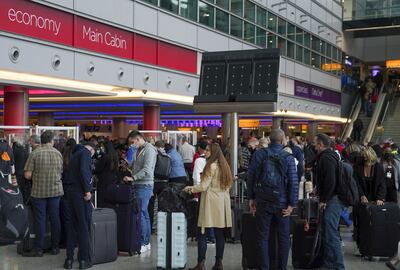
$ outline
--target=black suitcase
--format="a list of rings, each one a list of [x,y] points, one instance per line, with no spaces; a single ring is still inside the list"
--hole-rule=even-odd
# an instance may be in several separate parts
[[[117,219],[115,211],[113,209],[103,208],[97,208],[93,210],[91,227],[90,230],[90,257],[92,265],[97,264],[112,262],[116,260],[118,256],[117,226]]]
[[[232,227],[230,230],[230,235],[229,239],[232,243],[236,243],[240,241],[241,237],[242,227],[242,218],[244,211],[244,210],[242,207],[232,206]]]
[[[199,203],[197,200],[193,199],[194,200],[189,200],[187,203],[187,237],[192,239],[197,237],[197,232],[198,228],[197,223],[198,225],[198,211]]]
[[[131,256],[135,254],[140,254],[141,244],[141,226],[140,201],[135,199],[133,186],[121,183],[123,184],[113,184],[108,186],[107,191],[107,203],[115,210],[117,217],[118,239],[118,251],[127,252]]]
[[[358,230],[359,234],[358,241],[360,252],[363,256],[372,257],[374,256],[379,257],[392,257],[397,253],[398,247],[398,243],[400,239],[400,230],[399,226],[400,220],[400,210],[398,205],[394,203],[387,203],[383,206],[378,206],[372,203],[360,205],[358,219],[359,219]]]
[[[257,243],[258,237],[257,233],[256,218],[253,214],[249,213],[244,213],[242,217],[242,231],[241,235],[242,253],[242,269],[259,269],[258,251],[258,247]],[[270,228],[269,246],[270,268],[272,270],[279,269],[279,255],[278,238],[278,234],[273,224]]]
[[[301,219],[318,220],[319,218],[319,201],[317,198],[313,197],[314,198],[309,198],[303,199],[298,201],[298,205],[297,209],[298,215]]]
[[[320,267],[323,263],[322,234],[321,225],[315,221],[309,221],[309,229],[305,231],[305,225],[306,221],[301,219],[295,221],[295,227],[293,235],[292,244],[292,263],[294,268],[308,269],[312,269]]]
[[[22,240],[22,241],[17,244],[17,253],[21,255],[24,253],[30,252],[34,247],[36,237],[35,230],[35,225],[33,211],[30,205],[25,207],[28,209],[28,232]],[[43,251],[46,252],[50,250],[51,250],[51,226],[48,218],[47,217],[46,226],[46,230],[43,245]]]

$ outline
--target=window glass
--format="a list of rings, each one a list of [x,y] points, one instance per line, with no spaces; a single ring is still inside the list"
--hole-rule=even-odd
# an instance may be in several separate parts
[[[297,45],[296,48],[296,60],[302,62],[303,62],[303,47]]]
[[[266,47],[266,31],[264,29],[257,27],[256,30],[256,44],[259,46]]]
[[[310,65],[310,50],[306,49],[304,49],[304,51],[303,62],[308,65]]]
[[[322,57],[321,55],[320,69],[323,70],[327,70],[328,68],[326,66],[326,61],[325,57]]]
[[[337,60],[338,56],[338,49],[335,47],[333,47],[332,50],[332,58],[336,60]]]
[[[292,24],[288,23],[287,28],[287,35],[288,39],[295,41],[295,35],[296,27]]]
[[[281,55],[286,56],[286,40],[280,37],[278,39],[278,48],[280,48]]]
[[[320,52],[320,39],[317,38],[313,36],[312,39],[312,49],[318,52]]]
[[[245,22],[244,25],[244,40],[251,43],[255,43],[255,26],[253,24]]]
[[[304,35],[304,46],[307,46],[305,47],[310,48],[311,40],[311,35],[309,33],[305,32]]]
[[[285,34],[286,36],[286,21],[280,18],[278,18],[278,32],[279,34],[284,36]]]
[[[160,7],[170,11],[178,14],[178,0],[160,0]]]
[[[267,47],[270,48],[277,48],[276,36],[274,34],[268,33],[267,40]]]
[[[289,41],[287,41],[287,56],[293,59],[295,59],[295,47],[294,43],[293,43]]]
[[[269,13],[268,14],[268,24],[267,26],[270,31],[277,32],[277,16],[273,15],[275,14]]]
[[[343,62],[342,59],[342,52],[339,48],[338,51],[338,59],[337,57],[338,62],[342,63]]]
[[[191,20],[196,21],[197,21],[197,8],[198,1],[196,0],[180,0],[180,15]]]
[[[228,13],[222,11],[218,9],[216,9],[216,29],[226,33],[229,34],[229,17]]]
[[[317,68],[321,67],[320,66],[320,55],[315,53],[312,53],[311,56],[311,63],[312,67]]]
[[[296,42],[303,45],[303,30],[301,30],[301,29],[297,27],[296,30]]]
[[[245,0],[245,3],[244,18],[252,22],[255,22],[255,4],[247,0]]]
[[[320,50],[319,50],[324,56],[326,52],[326,42],[325,42],[321,40],[320,43]]]
[[[256,8],[257,12],[257,24],[265,28],[266,28],[267,18],[266,20],[267,15],[266,10],[262,8],[257,6]]]
[[[210,5],[200,1],[199,4],[199,21],[200,23],[210,27],[214,28],[214,7]]]
[[[332,57],[332,45],[328,44],[326,44],[326,56],[328,57]]]
[[[229,0],[216,0],[216,5],[226,10],[229,10]]]
[[[240,16],[241,18],[243,15],[243,1],[241,0],[231,0],[231,12],[235,14]]]
[[[243,28],[242,24],[242,20],[236,17],[231,15],[231,26],[230,30],[231,34],[232,35],[239,38],[243,38],[242,33]]]
[[[156,0],[145,0],[145,2],[155,5],[158,5],[158,1]]]

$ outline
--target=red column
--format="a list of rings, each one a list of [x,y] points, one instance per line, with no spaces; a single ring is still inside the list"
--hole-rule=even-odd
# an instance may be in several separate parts
[[[158,104],[144,104],[143,111],[143,130],[159,130],[160,128],[160,105]]]
[[[9,126],[27,126],[29,123],[29,100],[28,91],[20,87],[8,86],[4,86],[4,119],[3,124]]]

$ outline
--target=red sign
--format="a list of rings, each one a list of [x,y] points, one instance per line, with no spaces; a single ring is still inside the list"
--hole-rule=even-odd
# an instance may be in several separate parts
[[[135,34],[134,36],[134,40],[133,57],[135,61],[138,61],[150,64],[157,65],[157,48],[158,44],[157,40],[152,38],[143,36],[144,35]]]
[[[112,55],[124,58],[132,59],[133,55],[132,51],[133,43],[133,33],[99,23],[76,16],[74,24],[74,46],[78,48],[87,49],[93,51]]]
[[[170,68],[196,74],[197,72],[197,52],[171,44],[165,42],[159,41],[158,50],[158,65],[163,67]]]
[[[0,26],[1,30],[15,33],[63,44],[72,46],[73,40],[73,15],[27,1],[21,0],[1,0],[0,13]]]

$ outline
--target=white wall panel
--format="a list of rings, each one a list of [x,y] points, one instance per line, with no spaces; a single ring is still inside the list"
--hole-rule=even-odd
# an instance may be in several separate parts
[[[306,11],[310,13],[311,11],[311,0],[297,0],[296,2],[298,6],[303,8]]]
[[[217,33],[213,31],[206,29],[202,27],[198,27],[198,43],[197,45],[200,50],[209,51],[224,51],[229,49],[229,38],[223,35]]]
[[[150,34],[157,35],[158,33],[157,25],[158,17],[158,11],[154,9],[141,4],[140,3],[135,1],[134,4],[134,23],[133,25],[134,29],[145,32]]]
[[[242,43],[242,49],[245,50],[255,49],[258,47],[250,45],[246,43]]]
[[[332,89],[334,89],[340,91],[341,89],[341,82],[340,78],[334,77],[332,77],[331,80],[332,80],[331,85]]]
[[[309,81],[310,79],[310,68],[300,64],[296,63],[295,64],[295,75],[294,77],[298,79]]]
[[[295,23],[296,23],[296,9],[293,5],[287,4],[287,19],[292,22]]]
[[[80,53],[75,53],[75,70],[74,72],[76,80],[81,80],[86,81],[106,84],[120,86],[128,87],[132,87],[133,83],[133,64],[124,63],[100,57],[93,56]],[[89,69],[90,65],[94,65],[94,70],[91,74],[88,69]],[[118,75],[121,69],[124,71],[124,74],[120,79]]]
[[[173,16],[159,12],[158,17],[158,33],[160,37],[180,43],[188,45],[192,47],[197,47],[197,26],[182,20],[183,19],[173,17]]]
[[[158,72],[156,69],[152,68],[143,67],[138,65],[135,65],[133,69],[134,74],[134,80],[133,87],[137,89],[152,90],[157,90],[158,88]]]
[[[28,42],[16,39],[0,36],[0,69],[3,69],[22,72],[63,78],[74,79],[73,69],[74,71],[74,57],[73,53],[67,50],[59,49],[54,47],[37,44],[32,42]],[[19,57],[15,63],[11,61],[10,54],[14,49],[19,50]],[[53,68],[53,62],[56,55],[60,61],[58,69]]]
[[[74,7],[74,0],[43,0],[43,1],[58,5],[64,7],[71,9],[75,8]]]
[[[286,60],[286,75],[289,76],[294,77],[295,75],[295,62],[290,60]]]
[[[342,18],[342,9],[343,9],[341,5],[333,1],[331,1],[332,3],[332,10],[334,14],[340,18]]]
[[[242,50],[243,47],[242,42],[240,42],[234,39],[230,38],[229,39],[229,50]]]
[[[314,69],[311,69],[311,84],[316,84],[321,86],[325,86],[329,88],[331,87],[331,76],[322,72],[318,71]]]
[[[189,89],[187,84],[195,84],[193,79],[188,79],[188,77],[174,73],[169,72],[165,71],[158,71],[158,90],[159,92],[175,94],[184,95],[189,95],[193,96],[195,92],[196,88],[196,85],[191,85]],[[169,80],[172,83],[168,84]]]
[[[133,1],[129,0],[112,0],[114,1],[106,0],[74,0],[75,5],[74,7],[77,11],[110,21],[111,22],[132,28],[133,26]]]

